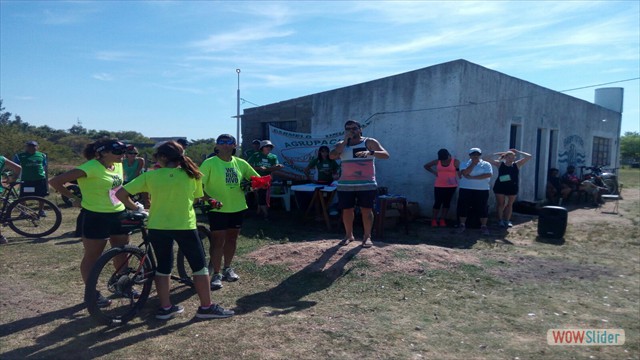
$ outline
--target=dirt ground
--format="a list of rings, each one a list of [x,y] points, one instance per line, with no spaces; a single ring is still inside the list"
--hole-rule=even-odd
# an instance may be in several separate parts
[[[424,244],[414,245],[395,244],[387,238],[385,242],[376,242],[374,237],[374,247],[357,251],[357,256],[375,267],[391,269],[410,274],[419,274],[428,269],[444,269],[462,264],[479,264],[476,253],[459,249]],[[342,256],[360,246],[360,242],[355,241],[347,246],[341,247],[337,245],[340,240],[336,238],[266,246],[245,256],[261,264],[274,264],[283,265],[295,272],[305,269],[311,272],[322,272],[331,277],[341,275],[337,273],[332,273],[331,269],[342,269],[345,265],[338,262],[349,262],[351,258]],[[612,214],[614,203],[608,202],[599,208],[587,207],[582,204],[571,204],[566,206],[569,211],[568,226],[585,229],[591,226],[597,226],[598,221],[605,221],[610,224],[632,225],[632,219],[624,216],[623,206],[625,202],[638,201],[640,194],[638,189],[625,189],[624,199],[620,201],[620,214]],[[537,228],[536,216],[513,214],[514,226],[506,234],[496,227],[491,228],[498,236],[489,239],[489,241],[509,239],[506,243],[517,246],[531,243]],[[446,231],[445,236],[455,236],[455,229],[431,229],[423,224],[419,231]]]

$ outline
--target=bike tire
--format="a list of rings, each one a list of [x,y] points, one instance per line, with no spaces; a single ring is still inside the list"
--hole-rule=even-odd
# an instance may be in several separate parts
[[[62,220],[62,215],[60,209],[52,202],[44,198],[36,196],[26,196],[12,202],[7,209],[7,222],[10,228],[18,234],[27,237],[41,237],[49,235],[58,229]],[[39,209],[45,210],[46,216],[39,216]]]
[[[82,198],[81,190],[79,186],[75,184],[72,184],[65,187],[75,196],[79,198]],[[73,204],[67,196],[61,195],[62,200],[64,204],[70,207],[74,205]]]
[[[179,281],[193,287],[192,272],[187,260],[182,252],[178,249],[176,260],[176,265],[180,279]],[[210,231],[204,226],[199,226],[197,228],[203,250],[205,255],[205,259],[208,259],[209,248],[210,240]]]
[[[86,283],[84,298],[88,311],[92,318],[102,325],[118,326],[123,325],[134,318],[147,301],[151,288],[155,272],[151,261],[143,249],[135,246],[128,245],[121,247],[114,247],[102,254],[93,267]],[[116,269],[111,263],[118,256],[124,256],[127,260],[127,265],[124,271]],[[110,300],[110,305],[101,307],[98,303],[97,292]],[[137,298],[128,294],[133,294],[134,290],[139,294]]]

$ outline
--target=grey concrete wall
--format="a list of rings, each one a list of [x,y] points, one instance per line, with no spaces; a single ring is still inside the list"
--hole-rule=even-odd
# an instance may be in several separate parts
[[[436,158],[437,149],[445,148],[462,161],[468,160],[467,150],[472,147],[482,147],[484,155],[508,149],[512,123],[521,127],[518,142],[519,150],[540,155],[522,168],[519,199],[531,201],[543,198],[548,165],[559,167],[562,173],[571,160],[583,159],[585,165],[591,165],[593,135],[612,139],[611,149],[613,162],[618,146],[620,114],[604,108],[474,64],[462,59],[401,74],[282,102],[265,107],[246,109],[243,118],[243,139],[252,139],[258,121],[284,121],[283,108],[311,106],[311,111],[298,113],[299,131],[323,134],[341,131],[346,120],[353,119],[367,124],[363,134],[378,139],[391,155],[390,160],[378,160],[376,164],[379,185],[387,187],[391,193],[405,195],[409,200],[418,202],[422,213],[428,216],[432,208],[434,176],[422,169],[425,163]],[[541,133],[540,150],[538,147],[538,129]],[[555,141],[551,138],[552,130],[556,137]],[[451,205],[455,209],[455,198]]]

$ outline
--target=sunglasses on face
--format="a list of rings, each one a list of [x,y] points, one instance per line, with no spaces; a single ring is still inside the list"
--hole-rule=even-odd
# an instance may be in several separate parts
[[[481,154],[479,153],[471,153],[473,154],[469,154],[469,156],[481,156]]]
[[[345,130],[350,131],[358,130],[359,128],[355,126],[353,127],[345,127]]]
[[[125,151],[121,149],[113,149],[115,150],[111,150],[111,153],[115,155],[121,155],[125,153]]]
[[[138,155],[138,153],[134,152],[127,152],[127,155]]]
[[[234,145],[235,143],[235,141],[230,139],[220,139],[222,140],[217,140],[216,144],[221,145]]]

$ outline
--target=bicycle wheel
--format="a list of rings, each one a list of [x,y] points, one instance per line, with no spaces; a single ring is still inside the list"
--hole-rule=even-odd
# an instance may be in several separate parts
[[[191,273],[192,273],[191,269],[183,253],[178,249],[176,260],[176,265],[180,279],[179,281],[193,287],[192,277]],[[198,226],[198,232],[205,255],[205,258],[208,259],[210,239],[210,233],[208,229],[204,226]]]
[[[75,196],[79,198],[82,198],[81,190],[79,186],[75,184],[72,184],[65,187]],[[70,207],[74,205],[73,204],[69,199],[69,198],[63,195],[60,196],[65,204],[66,205]]]
[[[58,229],[62,220],[62,216],[60,210],[55,204],[48,200],[37,196],[25,196],[11,203],[7,209],[8,217],[8,224],[11,229],[22,236],[29,237],[40,237],[48,235],[52,233]]]
[[[86,283],[84,299],[90,315],[99,323],[105,325],[123,325],[132,319],[145,304],[149,296],[154,275],[154,268],[151,261],[143,249],[130,245],[112,248],[104,253],[95,264]],[[113,265],[114,260],[126,262],[117,269]],[[108,301],[99,302],[99,295],[104,296]]]

